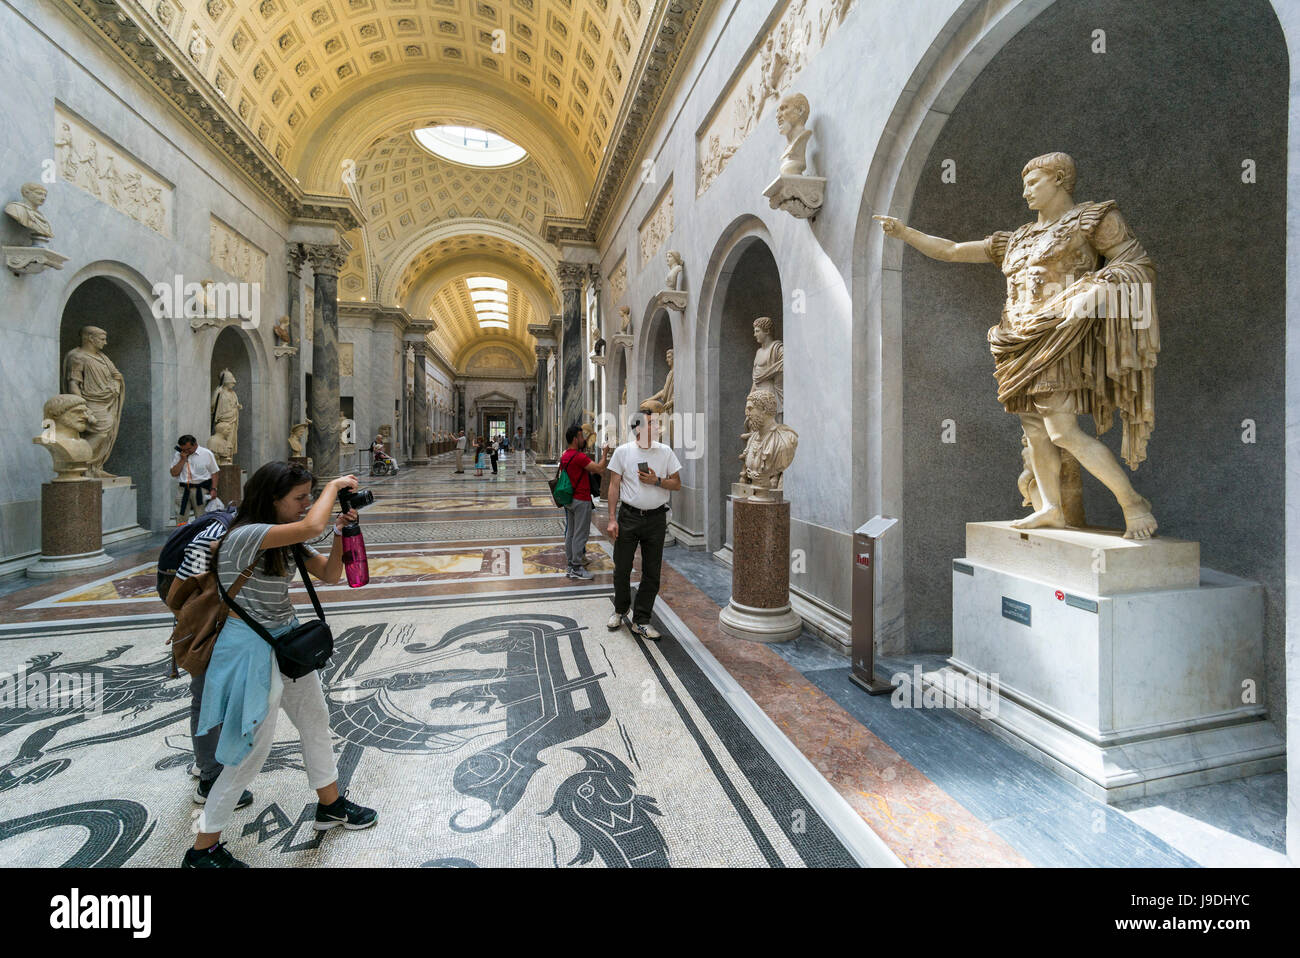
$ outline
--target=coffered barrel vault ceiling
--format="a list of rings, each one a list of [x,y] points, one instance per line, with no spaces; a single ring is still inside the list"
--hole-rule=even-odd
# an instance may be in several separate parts
[[[476,342],[503,338],[522,355],[532,355],[529,323],[543,322],[558,306],[554,247],[547,242],[547,220],[590,237],[626,173],[702,5],[700,0],[65,0],[257,182],[293,215],[314,198],[353,194],[364,222],[347,236],[354,250],[341,276],[340,298],[403,306],[412,316],[438,319],[432,339],[448,359],[470,355]],[[529,155],[518,164],[494,170],[468,167],[433,156],[414,141],[412,130],[442,124],[482,127],[521,145]],[[483,331],[474,318],[463,279],[477,275],[500,276],[512,290],[508,330]]]

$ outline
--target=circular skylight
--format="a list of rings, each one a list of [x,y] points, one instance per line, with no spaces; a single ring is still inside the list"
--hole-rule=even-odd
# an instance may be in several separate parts
[[[417,142],[423,147],[434,154],[450,161],[472,166],[493,168],[511,165],[525,158],[527,154],[522,147],[492,132],[470,127],[444,125],[417,129],[413,134]]]

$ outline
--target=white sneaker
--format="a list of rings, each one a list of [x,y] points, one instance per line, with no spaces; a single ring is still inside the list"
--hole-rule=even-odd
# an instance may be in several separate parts
[[[648,640],[657,641],[661,640],[661,634],[650,624],[642,624],[632,623],[630,627],[632,632]]]
[[[607,630],[614,631],[619,629],[623,626],[625,619],[624,615],[615,612],[611,616],[607,623]]]

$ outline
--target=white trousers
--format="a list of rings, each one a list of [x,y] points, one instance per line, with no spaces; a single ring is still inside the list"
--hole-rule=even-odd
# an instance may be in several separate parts
[[[525,473],[527,470],[527,450],[522,449],[517,452],[518,458],[518,473]]]
[[[211,833],[224,831],[239,798],[265,763],[274,741],[278,715],[281,707],[299,732],[309,787],[318,789],[337,781],[338,773],[331,740],[328,705],[325,701],[318,673],[314,672],[295,681],[285,678],[273,667],[268,713],[255,733],[251,751],[237,767],[225,766],[211,790],[198,825],[199,832]]]

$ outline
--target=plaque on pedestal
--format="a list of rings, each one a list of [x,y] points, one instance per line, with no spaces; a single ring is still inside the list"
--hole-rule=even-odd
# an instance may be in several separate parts
[[[1200,567],[1191,583],[1188,572],[1199,559],[1199,544],[1172,539],[1125,540],[1117,533],[1094,530],[1010,530],[1005,523],[970,523],[966,556],[953,562],[953,650],[948,667],[921,677],[928,695],[948,697],[967,715],[977,716],[991,731],[1100,799],[1111,802],[1282,768],[1284,744],[1259,701],[1243,702],[1242,685],[1264,674],[1263,591],[1259,584]]]

